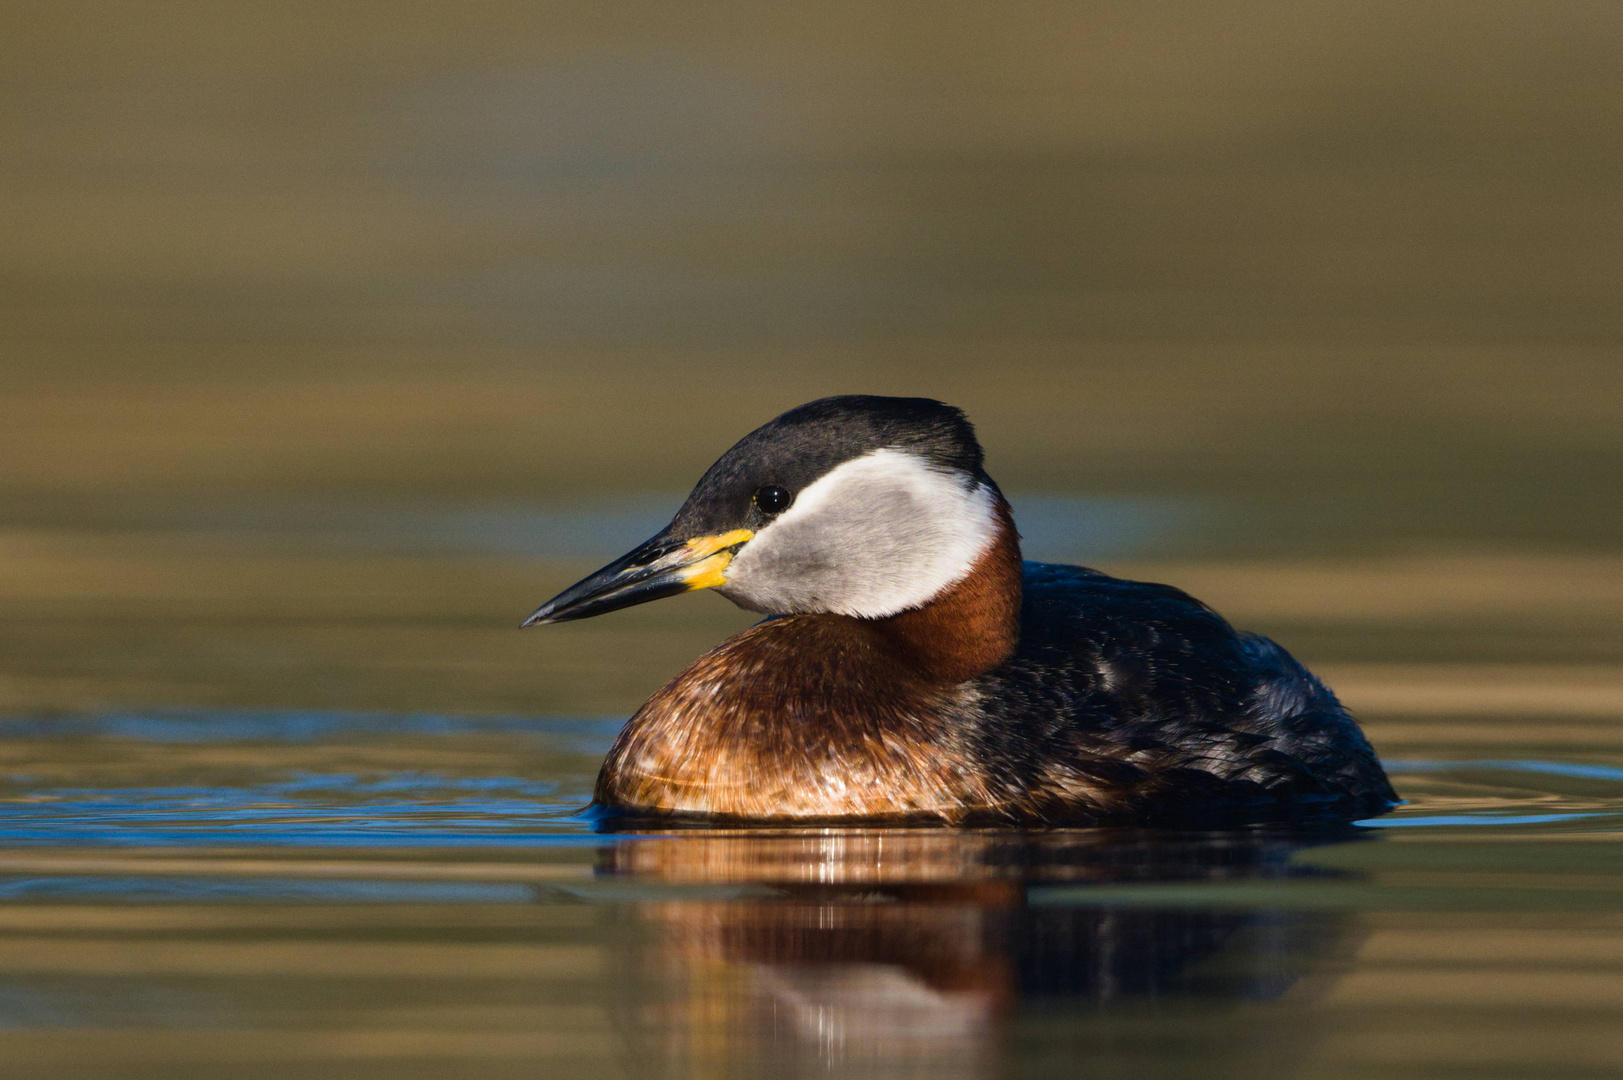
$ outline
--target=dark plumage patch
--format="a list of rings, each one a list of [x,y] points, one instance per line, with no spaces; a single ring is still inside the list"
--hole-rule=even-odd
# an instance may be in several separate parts
[[[1397,800],[1368,741],[1332,693],[1281,648],[1266,638],[1238,632],[1205,605],[1171,586],[1122,580],[1077,567],[1026,562],[1021,644],[1014,658],[976,680],[981,691],[980,758],[1014,788],[1042,794],[1051,808],[1041,816],[1062,815],[1077,772],[1094,786],[1101,770],[1111,770],[1126,815],[1133,821],[1198,823],[1297,815],[1364,816],[1388,810]]]

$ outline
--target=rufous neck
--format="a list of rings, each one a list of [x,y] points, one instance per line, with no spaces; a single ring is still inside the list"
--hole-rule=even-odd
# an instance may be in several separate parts
[[[996,536],[966,576],[921,607],[873,622],[872,626],[927,680],[938,683],[958,683],[989,671],[1013,655],[1019,643],[1022,594],[1022,566],[1019,539],[1008,504],[1000,495],[996,501]]]

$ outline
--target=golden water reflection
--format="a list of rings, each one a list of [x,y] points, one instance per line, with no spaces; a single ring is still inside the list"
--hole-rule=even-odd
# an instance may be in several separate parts
[[[689,831],[629,840],[605,850],[601,870],[648,885],[737,887],[738,894],[707,899],[651,898],[635,904],[639,945],[628,954],[625,975],[632,980],[657,972],[669,983],[664,1004],[626,1014],[629,1035],[662,1061],[779,1059],[780,1068],[820,1066],[845,1075],[887,1075],[890,1068],[966,1077],[989,1075],[1015,1018],[1061,1009],[1074,1016],[1152,1008],[1231,1009],[1242,1003],[1317,996],[1347,964],[1363,933],[1350,913],[1043,902],[1031,889],[1044,884],[1177,883],[1280,879],[1303,873],[1290,859],[1297,850],[1353,837],[1237,834],[1169,839],[1100,829],[1022,834],[928,830],[803,830],[770,833]]]

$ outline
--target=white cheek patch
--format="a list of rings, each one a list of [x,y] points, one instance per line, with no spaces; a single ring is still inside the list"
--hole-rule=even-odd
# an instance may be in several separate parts
[[[995,539],[997,524],[992,489],[932,468],[916,455],[885,448],[845,462],[800,492],[791,508],[747,543],[726,570],[726,583],[717,590],[746,609],[770,614],[832,613],[876,619],[921,606],[966,575]]]

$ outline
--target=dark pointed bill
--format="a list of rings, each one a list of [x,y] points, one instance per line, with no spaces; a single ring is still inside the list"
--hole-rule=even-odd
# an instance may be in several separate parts
[[[751,531],[741,529],[718,535],[697,537],[682,542],[661,533],[602,569],[566,589],[529,616],[521,626],[545,625],[585,618],[685,592],[714,587],[725,582],[724,571],[740,547],[754,535]]]

